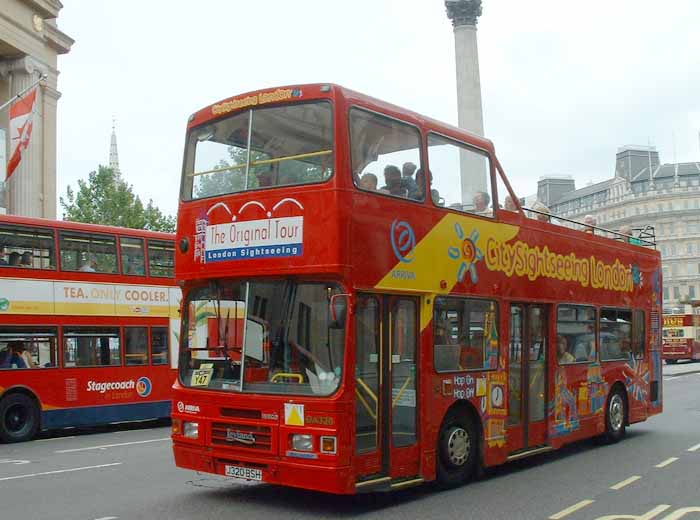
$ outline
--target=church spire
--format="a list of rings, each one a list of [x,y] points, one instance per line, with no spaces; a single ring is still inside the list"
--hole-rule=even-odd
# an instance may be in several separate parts
[[[116,122],[113,117],[113,122],[111,138],[110,147],[109,162],[109,166],[114,172],[118,174],[120,173],[117,146],[117,141],[115,127]]]

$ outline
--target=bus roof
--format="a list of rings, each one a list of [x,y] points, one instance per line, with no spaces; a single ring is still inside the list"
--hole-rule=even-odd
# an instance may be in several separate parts
[[[38,227],[46,227],[76,231],[104,233],[133,236],[140,237],[173,241],[176,235],[170,233],[103,225],[81,223],[77,222],[18,216],[12,215],[0,215],[0,224],[11,224]]]
[[[308,84],[289,85],[256,90],[236,95],[204,107],[190,116],[189,120],[188,129],[195,127],[236,111],[255,106],[266,105],[272,105],[280,102],[299,101],[318,99],[342,99],[349,104],[359,104],[365,107],[423,126],[428,126],[434,130],[448,134],[468,135],[470,143],[482,149],[494,152],[494,145],[490,140],[457,127],[420,114],[385,101],[358,92],[333,83],[314,83]],[[290,93],[300,93],[294,96]]]

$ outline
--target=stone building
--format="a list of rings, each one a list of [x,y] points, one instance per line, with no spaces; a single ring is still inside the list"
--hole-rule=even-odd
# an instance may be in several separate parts
[[[22,155],[22,161],[5,186],[4,206],[9,213],[35,217],[56,218],[56,118],[57,104],[60,94],[57,89],[57,55],[68,53],[74,41],[57,27],[56,20],[63,6],[59,0],[3,0],[0,12],[0,105],[4,104],[32,85],[42,74],[47,76],[40,84],[34,108],[33,128],[29,145]],[[0,180],[5,179],[6,165],[10,153],[9,108],[5,108],[0,114]]]
[[[628,145],[620,148],[617,153],[615,174],[613,178],[578,189],[572,177],[543,177],[538,183],[538,199],[548,206],[552,214],[580,221],[588,214],[596,216],[598,226],[615,231],[625,224],[639,231],[651,225],[655,233],[657,246],[662,253],[664,281],[664,307],[668,309],[681,306],[683,302],[700,299],[700,162],[661,164],[658,151],[653,147]]]

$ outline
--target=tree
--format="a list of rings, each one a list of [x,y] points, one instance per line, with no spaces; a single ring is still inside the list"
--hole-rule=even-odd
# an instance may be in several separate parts
[[[100,165],[97,171],[90,172],[87,182],[83,180],[78,180],[78,189],[75,193],[70,186],[67,187],[65,199],[60,197],[64,220],[148,230],[171,232],[175,231],[176,221],[174,217],[162,213],[150,198],[145,208],[138,195],[134,194],[132,186],[122,179],[120,174],[107,167]]]

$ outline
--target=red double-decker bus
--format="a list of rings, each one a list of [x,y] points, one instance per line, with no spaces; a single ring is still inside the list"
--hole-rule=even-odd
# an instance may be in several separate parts
[[[528,219],[508,183],[489,140],[336,85],[313,84],[262,90],[230,98],[196,112],[189,120],[179,209],[176,276],[184,287],[179,376],[173,399],[173,444],[178,467],[239,478],[344,494],[400,488],[436,479],[449,486],[469,480],[479,466],[493,466],[597,435],[616,442],[628,426],[661,411],[661,264],[652,240],[634,240],[593,228],[568,229],[544,213]]]
[[[40,219],[0,216],[0,441],[13,442],[31,439],[39,430],[168,417],[171,405],[171,390],[177,358],[170,350],[176,347],[181,293],[174,280],[174,236],[170,234]]]
[[[667,364],[673,364],[683,360],[693,361],[700,360],[700,315],[696,314],[668,314],[663,316],[663,341],[662,356]]]

